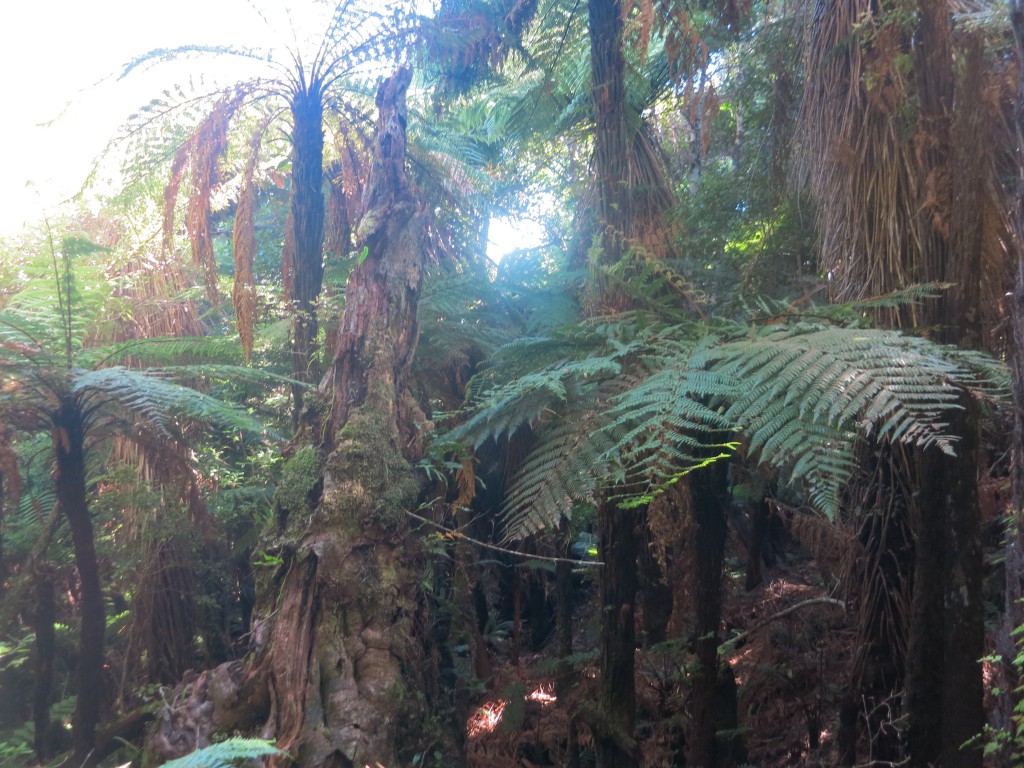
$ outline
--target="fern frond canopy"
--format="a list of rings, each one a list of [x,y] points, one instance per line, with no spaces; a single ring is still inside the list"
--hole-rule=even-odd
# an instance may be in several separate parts
[[[619,503],[640,503],[683,475],[740,451],[801,487],[813,505],[833,516],[838,510],[841,491],[855,470],[854,448],[860,440],[871,439],[954,453],[957,437],[948,431],[947,420],[965,390],[997,400],[1008,392],[1005,365],[980,353],[967,352],[889,330],[838,327],[825,323],[796,322],[762,326],[720,324],[713,334],[708,324],[663,325],[639,314],[589,322],[545,337],[523,339],[499,349],[490,368],[475,381],[466,420],[446,437],[478,447],[488,439],[504,439],[524,426],[534,430],[536,444],[511,483],[503,508],[508,538],[520,538],[557,523],[579,504],[592,504],[604,488],[624,484],[630,494]]]

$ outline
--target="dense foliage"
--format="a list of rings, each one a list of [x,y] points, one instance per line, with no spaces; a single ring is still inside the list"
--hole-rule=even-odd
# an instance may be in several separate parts
[[[251,62],[253,77],[211,91],[178,83],[133,116],[110,150],[123,162],[122,187],[93,214],[75,206],[0,244],[0,742],[0,764],[225,766],[257,757],[266,765],[601,765],[971,765],[1009,765],[1020,756],[1014,595],[1024,573],[1012,550],[1021,526],[1006,494],[1022,499],[1019,344],[1024,342],[1013,293],[1020,254],[1019,61],[1011,39],[1024,22],[994,2],[567,0],[442,0],[431,7],[346,0],[322,5],[309,30],[292,29],[283,53],[229,45],[140,52],[121,75],[172,60]],[[807,724],[799,739],[760,713],[767,700]],[[842,656],[829,683],[818,667],[828,651]],[[766,727],[793,741],[774,753]],[[804,614],[801,630],[777,621]]]

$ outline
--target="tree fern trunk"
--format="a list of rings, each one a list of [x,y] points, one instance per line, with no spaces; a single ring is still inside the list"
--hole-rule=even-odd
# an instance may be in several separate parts
[[[102,665],[105,624],[104,606],[92,526],[87,501],[85,454],[85,428],[83,416],[76,400],[67,394],[62,399],[54,424],[53,440],[56,457],[56,494],[62,513],[67,520],[72,535],[76,566],[79,577],[81,622],[79,655],[77,669],[77,700],[72,722],[73,752],[72,760],[74,768],[94,765],[93,752],[96,726],[100,718]]]
[[[622,298],[611,292],[601,277],[600,266],[617,264],[626,252],[631,226],[627,172],[629,142],[625,120],[626,97],[622,7],[620,0],[588,0],[591,74],[591,97],[595,115],[594,168],[598,183],[597,223],[601,234],[601,255],[591,277],[588,310],[592,315],[624,308]],[[602,615],[600,708],[596,739],[598,768],[628,768],[638,764],[634,736],[636,705],[634,674],[635,657],[636,539],[634,514],[606,500],[597,510],[601,557],[604,561],[601,578],[601,607]]]
[[[415,406],[407,390],[407,375],[417,341],[416,311],[422,278],[422,233],[405,171],[405,95],[412,73],[401,69],[378,89],[377,143],[358,238],[366,254],[350,279],[329,382],[332,405],[324,426],[327,439],[322,500],[310,520],[292,520],[285,537],[295,542],[279,572],[267,614],[275,615],[267,657],[274,713],[266,731],[296,755],[300,768],[398,764],[402,745],[416,744],[416,733],[431,726],[424,704],[424,678],[430,667],[419,643],[421,557],[404,513],[416,506],[422,485],[412,463],[418,456]]]
[[[318,328],[317,303],[321,292],[323,275],[323,244],[325,220],[325,207],[323,193],[323,101],[322,84],[314,78],[309,84],[298,84],[292,96],[291,109],[293,119],[292,152],[291,224],[293,228],[292,241],[294,249],[291,279],[285,281],[292,286],[293,336],[293,376],[301,382],[314,383],[319,379],[319,368],[316,357]],[[297,414],[302,408],[302,387],[296,387],[292,390]]]
[[[996,650],[1003,658],[1004,685],[999,686],[1009,692],[999,699],[995,727],[1012,732],[1015,707],[1023,700],[1017,688],[1020,682],[1018,671],[1012,661],[1017,656],[1017,645],[1012,631],[1024,624],[1024,496],[1024,70],[1018,69],[1017,96],[1014,115],[1014,125],[1016,137],[1016,185],[1010,217],[1014,239],[1012,251],[1016,259],[1015,287],[1012,296],[1011,312],[1012,330],[1010,365],[1013,386],[1014,426],[1011,444],[1012,452],[1011,479],[1011,508],[1005,533],[1004,558],[1005,577],[1004,616],[997,638]],[[1011,17],[1018,61],[1024,61],[1024,4],[1019,0],[1011,0]],[[1000,757],[1000,768],[1010,765],[1014,756],[1005,752]]]
[[[691,483],[696,526],[697,590],[696,600],[695,647],[697,668],[694,677],[692,697],[693,725],[688,747],[688,763],[703,768],[717,768],[719,755],[716,746],[716,733],[718,729],[716,706],[719,662],[718,653],[722,603],[722,581],[727,523],[726,513],[728,465],[722,460],[693,473]]]
[[[963,410],[952,416],[950,427],[960,438],[955,459],[933,450],[923,450],[919,460],[918,526],[907,687],[912,765],[924,766],[932,762],[951,768],[982,766],[980,749],[961,749],[961,744],[982,731],[985,723],[980,659],[984,652],[980,518],[977,495],[977,426],[974,406],[962,395]],[[949,178],[953,171],[956,150],[952,142],[953,71],[948,3],[941,0],[921,0],[917,31],[916,74],[920,112],[918,122],[921,234],[920,280],[945,280],[957,274],[955,259],[972,257],[971,253],[957,253],[963,225],[954,221]],[[977,336],[975,309],[965,302],[972,293],[961,288],[941,302],[932,319],[939,327],[938,340],[955,344]]]
[[[604,501],[598,515],[599,549],[604,565],[601,574],[601,600],[602,622],[601,648],[600,709],[601,724],[595,740],[598,768],[615,768],[637,764],[637,752],[634,734],[636,711],[635,676],[635,602],[637,589],[635,515],[632,510],[619,509],[614,502]]]
[[[32,706],[34,730],[34,747],[37,758],[44,763],[52,756],[48,738],[54,662],[56,607],[54,593],[53,575],[45,565],[35,565],[34,582],[36,603],[33,620],[35,640],[34,681]]]

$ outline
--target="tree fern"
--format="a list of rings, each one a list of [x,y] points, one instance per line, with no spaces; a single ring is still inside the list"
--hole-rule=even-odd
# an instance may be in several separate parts
[[[274,746],[274,742],[269,740],[236,737],[232,737],[225,740],[199,749],[183,757],[164,763],[164,768],[230,768],[244,760],[252,760],[263,757],[286,754]]]
[[[998,398],[1008,390],[1004,365],[979,353],[968,353],[896,332],[801,322],[763,327],[724,324],[712,335],[707,325],[663,325],[635,315],[590,323],[536,339],[520,340],[499,349],[490,368],[476,380],[467,418],[449,436],[477,446],[489,438],[499,439],[526,425],[535,430],[537,442],[510,485],[503,510],[508,536],[514,539],[552,525],[579,503],[592,502],[603,483],[629,481],[630,492],[640,500],[687,472],[744,448],[747,455],[800,485],[813,505],[830,514],[837,512],[841,490],[854,471],[854,446],[867,437],[953,453],[957,437],[947,431],[946,418],[964,389]]]

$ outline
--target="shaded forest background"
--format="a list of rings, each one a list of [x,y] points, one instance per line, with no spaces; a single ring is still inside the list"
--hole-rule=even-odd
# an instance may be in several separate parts
[[[99,204],[76,201],[0,245],[0,765],[228,765],[235,761],[322,768],[358,766],[1014,766],[1023,758],[1020,627],[1024,625],[1024,259],[1024,10],[1017,1],[959,0],[441,0],[435,8],[346,0],[322,6],[311,31],[279,8],[252,9],[282,34],[282,50],[195,46],[138,53],[120,78],[179,59],[201,68],[226,57],[251,64],[252,78],[214,88],[199,77],[166,89],[129,119],[85,185]],[[489,235],[503,221],[538,223],[543,242],[493,258]],[[99,193],[98,179],[115,166],[119,187]]]

